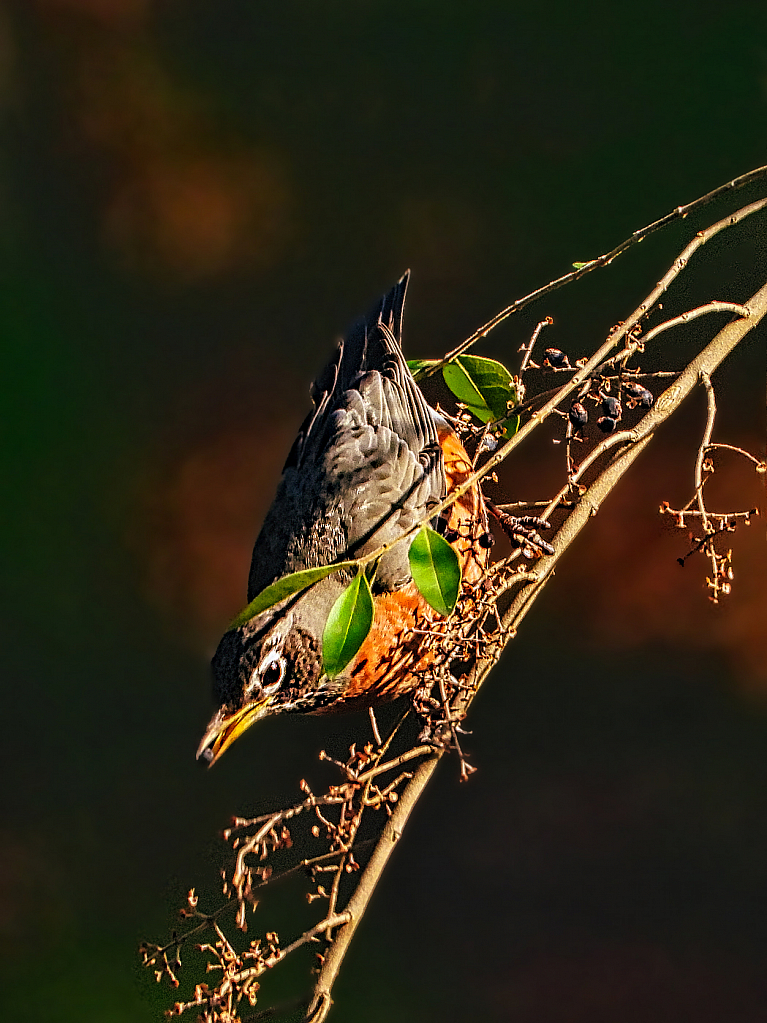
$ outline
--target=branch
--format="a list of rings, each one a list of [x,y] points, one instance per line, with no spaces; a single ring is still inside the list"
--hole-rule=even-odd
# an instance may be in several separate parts
[[[748,313],[744,306],[736,303],[713,301],[695,309],[689,310],[682,314],[658,325],[642,336],[633,341],[618,355],[606,360],[599,368],[598,376],[603,376],[602,370],[611,367],[619,362],[627,360],[635,351],[643,350],[648,343],[660,334],[671,328],[685,324],[701,316],[712,313],[729,312],[741,316],[747,316]]]
[[[486,336],[499,324],[535,301],[582,277],[596,269],[607,265],[624,252],[656,231],[703,208],[729,191],[734,191],[767,176],[767,165],[755,169],[734,179],[686,205],[677,207],[665,216],[638,230],[606,254],[580,265],[575,270],[556,279],[509,305],[424,372],[423,377],[431,376],[455,359],[475,343]]]
[[[568,516],[552,542],[556,552],[553,556],[541,559],[538,565],[541,581],[525,585],[517,595],[504,616],[504,626],[516,628],[524,617],[559,559],[591,517],[596,514],[605,498],[652,438],[658,427],[672,415],[701,379],[701,374],[710,375],[743,339],[762,319],[767,311],[767,283],[748,301],[749,316],[726,325],[709,344],[683,371],[677,380],[662,394],[633,431],[627,432],[625,448],[616,454],[608,466],[589,487],[572,513]]]
[[[352,939],[387,863],[401,837],[407,822],[417,802],[429,781],[444,751],[438,749],[419,765],[404,791],[392,816],[387,822],[361,877],[357,887],[345,909],[351,919],[339,929],[332,945],[325,955],[323,964],[315,986],[312,1000],[305,1016],[306,1023],[322,1023],[326,1018],[332,1004],[331,991]]]
[[[455,700],[452,708],[460,717],[465,714],[482,684],[551,576],[557,563],[618,482],[651,440],[657,428],[672,415],[700,381],[710,374],[762,319],[767,311],[767,287],[766,283],[743,308],[746,315],[724,327],[703,351],[682,371],[677,380],[658,399],[634,430],[615,435],[598,447],[601,455],[619,444],[624,445],[589,487],[559,529],[553,540],[555,554],[539,559],[536,573],[526,573],[518,591],[503,615],[500,625],[500,640],[486,656],[477,660],[471,678],[471,684]],[[323,1023],[332,1004],[331,990],[351,941],[390,857],[418,800],[429,782],[444,752],[437,749],[420,765],[404,790],[394,813],[386,825],[353,895],[345,908],[351,919],[340,928],[324,960],[305,1019],[306,1023]],[[590,362],[598,360],[599,352]]]
[[[438,516],[494,469],[542,423],[552,414],[565,399],[592,377],[609,354],[628,333],[655,304],[674,280],[686,267],[692,255],[708,241],[719,233],[767,207],[767,199],[762,199],[743,208],[702,231],[688,244],[661,280],[624,323],[615,329],[599,349],[541,409],[533,413],[529,421],[523,426],[478,469],[452,490],[450,496],[429,511],[432,516]],[[383,546],[365,558],[379,557],[391,546],[413,535],[424,524],[420,521],[395,541]],[[767,175],[767,167],[761,169]]]
[[[707,404],[707,420],[704,435],[699,446],[695,467],[695,493],[704,533],[708,534],[712,530],[703,498],[703,488],[704,484],[703,473],[704,462],[708,446],[711,440],[716,414],[716,403],[714,390],[711,382],[709,373],[701,371],[700,380],[706,390]]]

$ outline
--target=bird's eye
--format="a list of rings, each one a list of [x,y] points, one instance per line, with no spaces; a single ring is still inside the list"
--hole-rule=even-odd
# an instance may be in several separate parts
[[[277,687],[284,679],[286,672],[286,662],[284,657],[280,656],[273,656],[262,668],[260,673],[261,677],[261,684],[264,689]]]

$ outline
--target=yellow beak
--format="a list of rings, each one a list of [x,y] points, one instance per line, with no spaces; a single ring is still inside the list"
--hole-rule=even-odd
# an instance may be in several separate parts
[[[212,718],[197,750],[197,759],[204,758],[210,767],[237,738],[256,721],[265,716],[268,712],[269,698],[265,698],[248,704],[234,712],[228,712],[222,707]]]

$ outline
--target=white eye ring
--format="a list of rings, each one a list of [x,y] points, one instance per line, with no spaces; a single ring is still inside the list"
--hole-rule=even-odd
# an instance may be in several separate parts
[[[264,691],[270,693],[276,690],[282,683],[285,677],[287,669],[287,663],[285,657],[275,649],[265,657],[260,664],[254,676],[259,682]],[[268,674],[274,676],[274,667],[276,666],[278,672],[277,676],[272,678],[265,682]]]

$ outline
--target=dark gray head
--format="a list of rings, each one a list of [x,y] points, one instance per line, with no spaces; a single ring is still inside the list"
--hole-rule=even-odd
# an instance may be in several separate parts
[[[196,755],[203,756],[211,765],[239,735],[260,718],[277,713],[311,711],[325,696],[319,684],[322,673],[320,641],[308,631],[295,623],[291,613],[275,622],[271,621],[265,627],[259,624],[263,616],[223,636],[212,662],[214,694],[221,707],[210,722]]]

